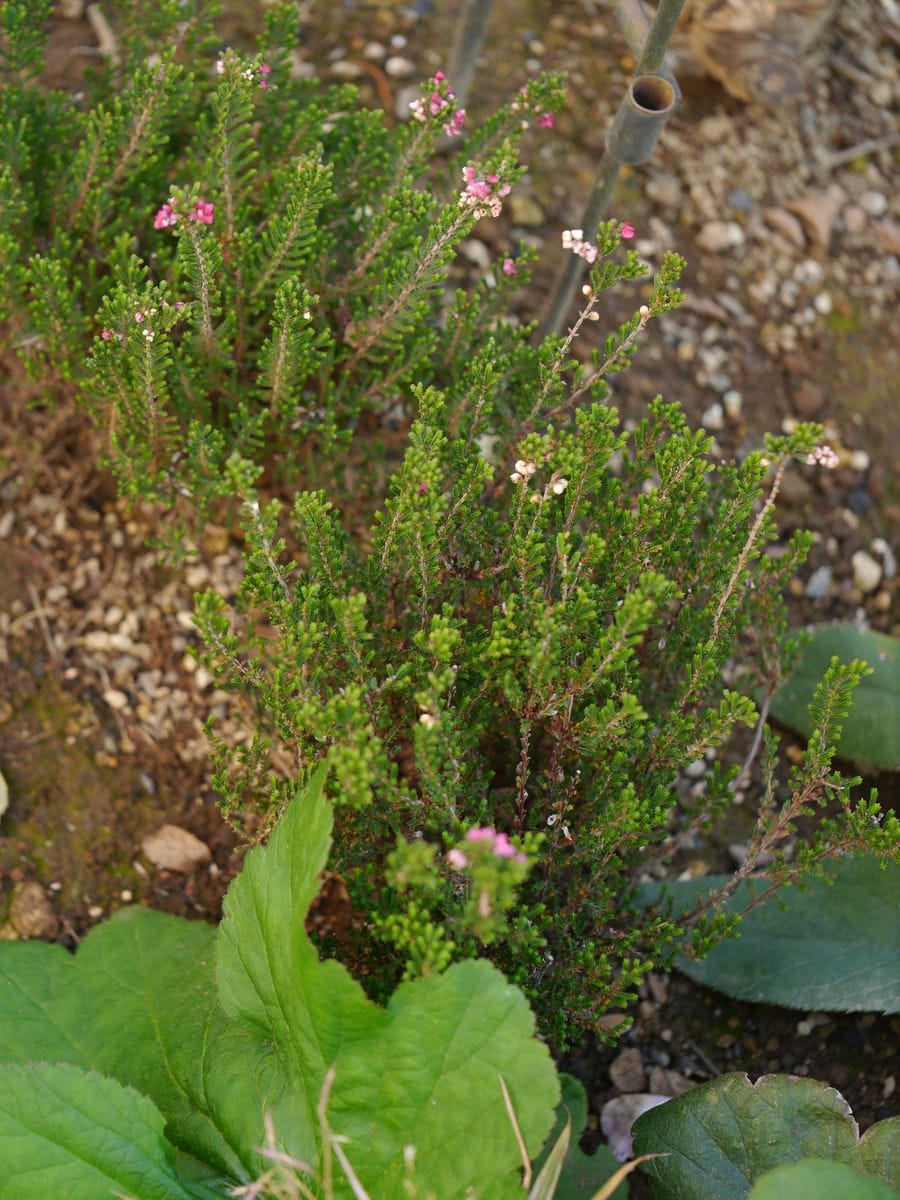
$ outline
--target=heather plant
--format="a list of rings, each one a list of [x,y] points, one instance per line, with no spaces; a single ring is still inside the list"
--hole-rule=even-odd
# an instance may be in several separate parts
[[[328,866],[345,880],[360,921],[327,948],[356,971],[374,997],[486,953],[533,999],[542,1032],[564,1045],[629,1001],[650,966],[664,966],[686,939],[697,955],[734,930],[736,916],[701,912],[676,918],[628,903],[638,881],[728,808],[741,767],[712,763],[701,796],[682,796],[679,776],[746,726],[762,731],[753,691],[769,702],[791,653],[780,590],[810,544],[802,533],[780,546],[772,510],[790,460],[822,456],[819,426],[804,425],[735,463],[716,462],[708,435],[690,430],[679,407],[656,397],[634,429],[624,429],[609,399],[608,378],[629,367],[649,323],[678,306],[682,259],[667,253],[654,275],[628,245],[635,229],[613,220],[563,234],[561,250],[588,265],[581,309],[565,336],[540,340],[507,316],[510,290],[527,280],[530,250],[499,255],[490,279],[468,292],[446,286],[457,245],[480,223],[495,219],[520,175],[518,138],[548,135],[562,87],[553,76],[530,82],[495,116],[474,130],[440,70],[425,84],[405,126],[359,106],[353,89],[291,78],[289,52],[296,38],[294,5],[272,7],[256,54],[212,53],[211,6],[164,0],[142,26],[138,5],[122,6],[118,51],[75,98],[39,87],[40,27],[49,5],[3,4],[1,297],[11,343],[50,401],[65,389],[90,411],[107,438],[107,460],[124,494],[157,506],[161,544],[181,555],[210,511],[243,525],[245,579],[233,603],[211,592],[197,598],[196,622],[217,682],[241,696],[254,736],[235,749],[211,729],[223,809],[238,825],[248,810],[273,822],[299,778],[325,759],[337,826]],[[805,822],[797,868],[810,871],[854,846],[893,853],[898,829],[832,768],[833,743],[863,666],[833,664],[814,696],[815,736],[779,800],[772,768],[758,833],[773,881],[792,881],[782,847]],[[640,283],[632,314],[578,362],[572,346],[596,327],[607,291]]]

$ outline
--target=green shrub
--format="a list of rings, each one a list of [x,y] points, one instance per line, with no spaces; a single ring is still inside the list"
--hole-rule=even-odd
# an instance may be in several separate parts
[[[0,296],[14,345],[48,394],[67,386],[108,432],[108,458],[123,493],[158,505],[161,543],[179,553],[210,511],[243,516],[246,578],[234,606],[215,594],[198,597],[197,620],[218,682],[251,698],[255,740],[237,753],[219,741],[216,782],[235,821],[247,807],[275,816],[291,786],[267,764],[292,760],[299,775],[324,758],[339,811],[330,867],[346,879],[354,905],[383,938],[376,954],[365,937],[335,949],[381,999],[399,982],[486,952],[533,998],[542,1031],[564,1044],[630,998],[649,967],[666,963],[691,918],[675,922],[628,905],[638,877],[728,806],[737,769],[713,764],[703,794],[686,800],[677,789],[681,771],[758,719],[752,688],[771,694],[781,677],[785,622],[780,589],[809,544],[800,534],[776,557],[772,506],[789,459],[810,455],[822,430],[807,424],[736,463],[716,464],[707,435],[690,431],[678,407],[656,398],[635,430],[622,430],[604,378],[629,366],[646,325],[678,304],[682,259],[667,253],[632,314],[580,366],[572,360],[572,341],[591,328],[606,290],[645,277],[646,266],[620,243],[634,231],[613,221],[563,236],[564,245],[592,263],[582,309],[567,336],[532,344],[531,331],[506,317],[510,289],[527,280],[529,250],[498,262],[488,285],[449,295],[446,276],[460,240],[497,213],[520,174],[515,141],[561,101],[558,78],[535,80],[444,163],[434,150],[462,122],[447,81],[436,73],[405,128],[357,105],[354,91],[289,78],[295,6],[274,6],[256,56],[208,53],[210,8],[167,0],[120,27],[120,56],[73,98],[35,84],[45,5],[5,4]],[[897,844],[895,825],[882,830],[876,805],[858,820],[829,748],[861,666],[835,667],[816,700],[817,734],[780,810],[769,792],[758,844],[777,853],[799,819],[838,798],[839,816],[821,825],[798,860],[807,869],[855,844],[888,854]],[[695,921],[696,952],[733,931],[733,917]]]

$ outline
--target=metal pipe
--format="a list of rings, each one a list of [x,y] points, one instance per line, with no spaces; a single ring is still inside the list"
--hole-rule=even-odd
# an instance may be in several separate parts
[[[660,0],[654,19],[650,21],[640,0],[611,0],[612,6],[636,63],[636,72],[609,129],[594,186],[579,225],[590,238],[605,213],[623,164],[639,164],[649,158],[666,120],[681,99],[677,81],[663,66],[663,59],[686,0]],[[570,254],[562,263],[535,336],[541,338],[562,328],[585,267],[584,259]]]
[[[620,163],[635,165],[647,161],[650,157],[663,127],[675,105],[675,92],[670,83],[660,75],[641,74],[632,80],[621,102],[606,136],[606,147]]]
[[[455,91],[456,99],[460,106],[464,106],[475,76],[478,56],[484,43],[494,0],[467,0],[462,16],[457,27],[456,35],[447,70],[447,79]]]

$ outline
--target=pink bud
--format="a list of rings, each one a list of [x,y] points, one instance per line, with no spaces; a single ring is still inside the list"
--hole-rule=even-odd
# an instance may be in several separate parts
[[[459,849],[451,849],[446,855],[449,865],[456,869],[464,869],[468,864],[468,860],[465,854]]]
[[[619,230],[620,236],[624,239],[632,239],[635,235],[635,229],[631,224],[626,222],[621,225]]]
[[[513,259],[508,257],[503,260],[502,267],[503,273],[508,276],[514,276],[518,273]]]
[[[548,111],[538,116],[537,121],[538,126],[542,128],[551,129],[555,126],[555,117],[553,113]]]

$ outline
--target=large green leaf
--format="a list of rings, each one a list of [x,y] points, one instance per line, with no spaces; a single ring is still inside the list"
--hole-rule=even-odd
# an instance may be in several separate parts
[[[719,943],[702,962],[680,957],[678,967],[693,979],[739,999],[821,1011],[900,1011],[900,865],[868,855],[847,857],[827,865],[825,879],[811,879],[803,890],[787,888],[749,913],[740,923],[738,939]],[[711,876],[641,889],[642,903],[657,903],[661,895],[671,895],[675,911],[683,912],[727,881],[728,876]],[[726,905],[726,911],[739,911],[752,899],[756,886],[751,879],[740,886]]]
[[[116,1196],[127,1196],[132,1200],[195,1200],[216,1195],[209,1189],[183,1181],[174,1168],[174,1151],[163,1135],[163,1117],[149,1100],[115,1081],[70,1065],[45,1063],[33,1065],[0,1065],[0,1200],[46,1200],[50,1197],[63,1197],[67,1200],[112,1200]]]
[[[490,1197],[520,1196],[520,1151],[501,1095],[503,1077],[529,1152],[536,1155],[552,1122],[559,1087],[548,1050],[534,1039],[534,1019],[521,993],[486,961],[457,963],[444,974],[403,984],[384,1010],[372,1003],[341,964],[318,961],[303,924],[328,852],[332,814],[319,779],[286,811],[267,848],[252,851],[229,893],[217,944],[218,976],[224,1005],[233,1017],[256,1031],[262,1047],[274,1047],[286,1085],[273,1110],[275,1130],[285,1149],[305,1161],[316,1161],[320,1132],[316,1109],[328,1069],[335,1073],[327,1117],[335,1133],[348,1139],[343,1148],[366,1189],[381,1200],[405,1196],[405,1147],[415,1146],[416,1181],[420,1194],[432,1193],[446,1200],[465,1196],[469,1189]]]
[[[10,1060],[68,1062],[108,1074],[148,1095],[167,1119],[167,1136],[176,1145],[238,1179],[247,1180],[260,1171],[262,1161],[254,1149],[263,1138],[262,1116],[268,1102],[273,1064],[260,1061],[258,1045],[248,1032],[228,1020],[216,1000],[212,957],[214,928],[133,906],[91,931],[75,957],[59,947],[38,942],[3,943],[0,951],[0,1057]]]
[[[764,1174],[750,1191],[750,1200],[812,1200],[896,1200],[900,1194],[880,1179],[859,1173],[843,1163],[811,1158],[777,1168]]]
[[[305,931],[305,919],[329,850],[331,815],[319,774],[290,805],[266,848],[253,851],[228,896],[220,930],[139,909],[126,910],[88,935],[75,957],[54,946],[0,942],[0,1058],[27,1062],[42,1059],[96,1069],[144,1091],[166,1120],[166,1135],[173,1145],[242,1183],[261,1172],[265,1114],[270,1111],[281,1148],[314,1165],[321,1162],[325,1127],[318,1111],[327,1079],[333,1083],[326,1118],[370,1194],[380,1200],[406,1197],[408,1147],[415,1147],[418,1193],[453,1200],[472,1191],[499,1200],[521,1196],[521,1156],[501,1090],[505,1083],[530,1154],[537,1153],[551,1124],[560,1089],[548,1050],[534,1039],[534,1021],[523,995],[487,962],[461,962],[443,975],[402,985],[385,1011],[372,1003],[342,965],[319,961]],[[334,1196],[350,1196],[350,1184],[338,1170]]]
[[[816,1081],[783,1075],[770,1075],[752,1084],[745,1074],[731,1074],[720,1077],[644,1114],[633,1126],[635,1154],[663,1153],[667,1156],[651,1160],[642,1168],[652,1180],[651,1191],[654,1200],[742,1200],[765,1171],[809,1156],[837,1161],[896,1185],[900,1168],[900,1157],[896,1156],[900,1117],[874,1125],[860,1140],[857,1125],[844,1099],[834,1089]]]
[[[815,688],[824,674],[834,654],[845,664],[855,659],[865,660],[873,670],[856,689],[851,708],[843,723],[843,731],[837,746],[840,755],[850,760],[879,768],[900,769],[900,639],[871,631],[861,631],[852,623],[818,625],[803,650],[797,666],[773,699],[770,712],[778,720],[806,736],[813,732],[813,722],[807,709]]]

